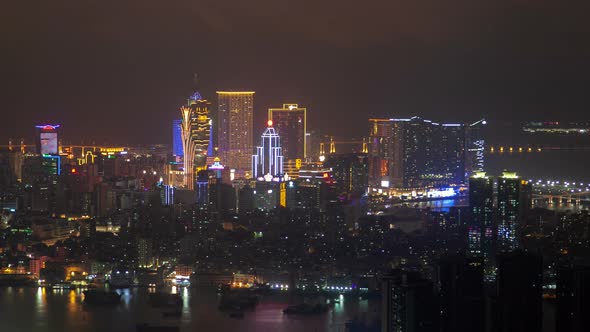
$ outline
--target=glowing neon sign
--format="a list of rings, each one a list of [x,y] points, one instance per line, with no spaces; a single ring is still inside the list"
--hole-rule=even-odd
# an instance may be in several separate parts
[[[36,125],[35,127],[39,129],[50,131],[51,130],[55,130],[61,126],[59,125],[52,125],[47,124],[43,125]]]

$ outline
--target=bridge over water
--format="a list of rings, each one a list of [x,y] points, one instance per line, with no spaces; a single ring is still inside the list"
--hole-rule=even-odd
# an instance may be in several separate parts
[[[590,182],[584,182],[554,181],[548,180],[537,180],[536,182],[532,181],[533,185],[533,200],[543,201],[550,205],[555,204],[590,204]]]

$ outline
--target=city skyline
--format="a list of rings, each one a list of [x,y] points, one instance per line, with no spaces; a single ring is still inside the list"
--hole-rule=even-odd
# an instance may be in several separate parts
[[[158,291],[150,296],[150,306],[158,306],[153,297],[170,296],[189,313],[199,311],[191,302],[180,303],[191,296],[191,288],[220,292],[218,311],[238,315],[246,308],[265,312],[265,305],[256,309],[260,291],[282,296],[305,293],[376,304],[363,296],[380,297],[381,317],[353,322],[376,332],[425,327],[432,331],[477,331],[486,326],[525,330],[555,327],[560,332],[560,324],[546,323],[542,304],[550,297],[557,298],[557,318],[569,326],[584,326],[578,296],[587,297],[579,283],[589,277],[587,266],[577,262],[589,248],[588,232],[576,230],[587,226],[590,183],[526,179],[515,172],[487,173],[487,160],[498,156],[508,166],[512,157],[536,157],[562,149],[579,152],[571,142],[586,141],[590,137],[583,128],[561,135],[563,125],[553,122],[537,123],[533,133],[524,125],[518,130],[537,143],[551,141],[559,147],[502,147],[486,146],[485,119],[458,123],[436,122],[421,117],[365,119],[368,138],[353,142],[363,149],[354,153],[336,152],[334,137],[324,137],[324,158],[289,161],[283,165],[282,134],[300,139],[304,112],[276,120],[295,130],[279,132],[270,118],[254,154],[250,154],[250,171],[235,169],[248,150],[244,137],[251,136],[253,92],[231,92],[219,98],[218,117],[227,122],[219,131],[240,141],[228,165],[213,147],[211,110],[216,108],[195,91],[179,109],[183,119],[172,123],[172,143],[182,136],[182,157],[173,144],[125,147],[61,145],[61,125],[37,125],[38,150],[14,144],[0,150],[0,195],[3,220],[0,224],[0,273],[8,285],[38,288],[42,299],[45,288],[77,287],[69,293],[71,308],[78,308],[77,303],[119,306],[122,296],[119,292],[89,289],[90,285],[108,279],[108,288],[155,287]],[[292,305],[281,310],[284,315],[320,314],[339,309],[339,301],[329,305]],[[542,246],[550,253],[538,255],[536,246],[552,236],[552,244]],[[131,303],[140,302],[142,290],[130,292]],[[295,150],[304,151],[305,141],[296,139]],[[301,110],[297,105],[287,104],[280,111]],[[165,317],[189,315],[165,312]],[[253,296],[239,297],[246,288]],[[233,138],[222,134],[217,141]],[[232,147],[230,139],[221,146]]]
[[[590,135],[590,94],[586,93],[590,75],[590,27],[585,0],[501,0],[345,1],[279,0],[81,1],[56,0],[38,3],[13,1],[4,5],[0,28],[0,221],[0,328],[1,332],[182,331],[503,332],[590,332]]]

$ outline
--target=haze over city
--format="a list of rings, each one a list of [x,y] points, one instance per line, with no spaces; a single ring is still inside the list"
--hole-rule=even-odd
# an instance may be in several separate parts
[[[407,117],[417,115],[439,120],[441,113],[455,121],[487,117],[491,122],[535,120],[578,120],[589,104],[585,87],[589,74],[587,37],[590,27],[584,15],[585,1],[479,1],[423,2],[379,1],[360,2],[346,1],[176,1],[163,5],[155,1],[94,2],[58,1],[34,4],[16,2],[4,3],[0,34],[3,41],[0,87],[4,111],[13,121],[1,123],[2,140],[21,135],[32,138],[29,123],[61,123],[70,130],[63,137],[68,140],[120,141],[126,143],[166,143],[169,139],[167,131],[155,129],[161,122],[173,120],[180,101],[192,92],[192,73],[200,74],[203,95],[211,99],[217,89],[249,89],[257,91],[255,111],[258,123],[264,123],[265,109],[294,101],[310,108],[310,126],[335,135],[364,136],[366,127],[357,125],[369,117]]]
[[[590,332],[590,175],[590,135],[589,98],[590,56],[588,6],[584,1],[524,0],[323,1],[293,0],[64,1],[59,0],[35,4],[19,1],[1,5],[0,21],[0,332],[116,331],[127,332],[169,331],[500,332]]]

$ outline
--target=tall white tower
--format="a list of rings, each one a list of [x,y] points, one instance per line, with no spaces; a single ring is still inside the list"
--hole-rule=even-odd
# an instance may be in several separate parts
[[[279,135],[273,127],[273,123],[271,119],[267,123],[267,127],[261,137],[261,146],[256,147],[256,154],[252,156],[252,172],[253,178],[263,177],[267,175],[275,176],[279,176],[283,175],[283,158]]]

